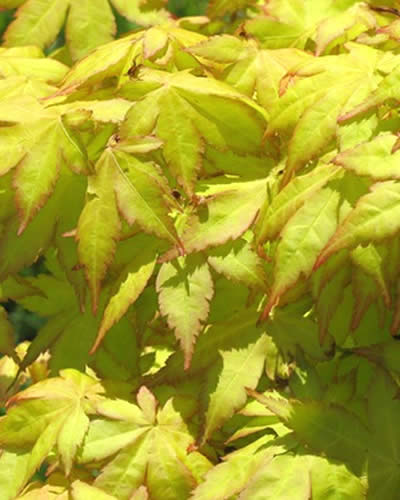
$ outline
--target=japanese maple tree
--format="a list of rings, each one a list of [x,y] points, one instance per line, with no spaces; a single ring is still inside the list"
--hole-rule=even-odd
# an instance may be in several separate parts
[[[45,321],[34,340],[15,346],[13,326],[4,307],[0,306],[0,442],[0,496],[2,500],[187,500],[279,499],[302,500],[397,500],[400,486],[400,433],[399,429],[400,321],[400,2],[386,0],[211,0],[206,15],[176,19],[160,0],[0,0],[0,8],[17,9],[0,46],[0,300],[13,300]],[[115,12],[138,24],[138,28],[115,40]],[[31,277],[22,271],[40,258],[46,271]],[[61,49],[50,48],[60,32],[66,40]]]

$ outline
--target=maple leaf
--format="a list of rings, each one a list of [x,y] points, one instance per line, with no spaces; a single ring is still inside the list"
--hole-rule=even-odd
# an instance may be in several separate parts
[[[189,197],[193,196],[196,181],[203,162],[204,142],[222,150],[230,148],[240,154],[249,154],[257,152],[260,148],[265,120],[264,113],[255,103],[230,87],[215,80],[196,77],[187,72],[179,72],[171,74],[153,70],[144,69],[139,72],[139,77],[149,83],[154,84],[130,110],[121,129],[122,136],[135,135],[150,135],[154,131],[164,144],[163,155],[172,173]],[[143,82],[139,81],[128,85],[123,93],[124,97],[135,96],[135,89]],[[246,134],[237,134],[235,129],[238,122],[245,123]],[[142,118],[137,122],[138,114]]]
[[[194,32],[180,28],[172,24],[166,24],[147,30],[139,31],[108,44],[99,47],[92,53],[78,62],[71,70],[63,81],[59,94],[63,95],[85,90],[90,95],[92,85],[106,78],[117,80],[118,87],[128,84],[131,80],[136,78],[142,65],[163,69],[176,70],[182,70],[193,67],[202,68],[194,57],[184,51],[185,48],[205,40],[204,36]]]
[[[384,238],[392,236],[398,231],[396,214],[399,209],[399,184],[394,181],[386,181],[374,184],[371,188],[370,192],[360,197],[357,204],[338,227],[318,257],[315,266],[317,268],[331,255],[345,248],[351,249],[362,243],[378,242]]]
[[[293,67],[312,58],[313,57],[302,51],[294,49],[260,50],[254,40],[244,41],[230,35],[219,35],[211,38],[186,50],[200,58],[201,62],[206,61],[209,65],[215,63],[224,65],[224,70],[221,76],[223,80],[245,94],[256,99],[268,112],[279,98],[280,81],[289,71]],[[268,72],[263,71],[265,67],[269,68]]]
[[[36,46],[24,47],[0,48],[0,70],[4,78],[20,75],[31,79],[46,82],[50,84],[56,84],[60,82],[66,74],[68,70],[67,66],[58,61],[47,58],[45,58],[43,52]],[[46,88],[42,83],[42,89]]]
[[[285,187],[271,199],[266,199],[255,224],[256,244],[261,244],[268,240],[273,240],[281,231],[289,220],[304,203],[315,193],[338,174],[339,170],[332,167],[332,165],[323,165],[312,170],[310,173],[293,178]]]
[[[175,331],[176,337],[179,341],[185,355],[185,369],[189,368],[196,338],[202,330],[209,314],[209,303],[213,296],[213,283],[210,271],[206,262],[197,256],[189,256],[185,258],[180,258],[171,263],[164,263],[159,271],[156,284],[159,300],[161,313],[166,316],[169,327]]]
[[[190,498],[194,500],[220,500],[237,496],[252,498],[289,498],[308,499],[311,491],[316,495],[325,495],[326,491],[333,490],[338,498],[352,498],[361,500],[365,495],[365,489],[360,479],[340,463],[307,453],[297,454],[293,453],[296,442],[291,434],[274,440],[266,434],[254,442],[227,456],[222,463],[217,465],[207,473],[204,483],[197,487]]]
[[[143,291],[155,268],[157,251],[157,245],[144,234],[140,234],[131,240],[132,245],[127,241],[125,245],[129,251],[129,260],[123,264],[122,269],[119,273],[117,281],[112,287],[117,291],[111,297],[105,308],[96,341],[92,348],[91,353],[95,350],[109,329],[122,318],[127,311],[130,305],[132,305]]]
[[[142,386],[137,393],[137,406],[122,400],[108,400],[96,406],[98,414],[104,417],[92,421],[80,455],[80,463],[94,462],[110,458],[93,485],[122,500],[127,499],[142,486],[146,486],[150,496],[155,499],[167,498],[172,500],[187,497],[191,489],[197,485],[203,472],[210,468],[210,462],[196,450],[188,454],[187,449],[194,441],[179,412],[174,409],[173,400],[169,399],[163,407],[157,410],[157,401],[154,396],[146,387]]]
[[[93,312],[97,311],[101,283],[113,258],[120,233],[120,221],[113,188],[114,166],[109,155],[103,154],[96,166],[96,176],[92,178],[88,189],[93,198],[87,202],[79,218],[76,236],[78,247],[79,261],[85,268],[86,276],[92,295],[92,304]]]
[[[234,240],[241,236],[252,224],[265,198],[266,192],[266,179],[245,182],[233,183],[224,186],[210,185],[208,190],[203,193],[205,202],[199,206],[197,212],[190,216],[183,227],[182,238],[183,244],[187,253],[201,251],[207,248],[221,245],[230,240]],[[244,210],[238,210],[239,205],[247,208]]]
[[[398,138],[392,134],[382,134],[367,142],[361,144],[351,149],[343,151],[333,159],[334,163],[354,172],[360,176],[367,176],[376,181],[381,181],[399,178],[399,171],[397,162],[400,153],[398,151],[392,152]]]
[[[331,458],[346,461],[355,471],[360,472],[365,463],[368,439],[365,438],[368,434],[366,426],[353,414],[341,407],[322,403],[316,401],[302,402],[294,400],[276,399],[266,394],[258,394],[254,391],[249,391],[249,393],[279,417],[286,426],[295,431],[297,439],[317,452],[322,452]],[[328,428],[330,432],[325,432]]]
[[[265,328],[259,328],[255,326],[257,314],[253,309],[243,309],[227,321],[219,321],[200,335],[196,343],[190,366],[183,372],[184,354],[178,351],[168,358],[166,366],[149,378],[150,384],[170,383],[174,384],[188,377],[198,377],[202,382],[202,388],[199,398],[205,413],[203,430],[199,440],[202,444],[210,438],[213,432],[221,427],[233,414],[237,410],[244,406],[246,400],[245,387],[256,387],[264,365],[267,347],[267,338],[265,334]]]
[[[171,198],[168,182],[155,164],[148,162],[142,162],[134,157],[118,151],[106,153],[107,160],[112,170],[117,203],[120,211],[129,224],[136,222],[142,227],[144,231],[155,235],[182,247],[181,243],[174,226],[173,220],[169,215],[173,205]]]
[[[235,282],[242,283],[250,288],[266,290],[268,282],[267,274],[263,264],[263,260],[252,250],[251,245],[241,238],[210,251],[208,259],[209,264],[219,273],[224,275],[227,278]]]
[[[284,227],[276,250],[275,259],[274,278],[269,297],[261,318],[265,319],[271,310],[278,302],[281,295],[294,285],[301,276],[308,277],[311,272],[319,254],[335,232],[337,223],[335,219],[339,202],[339,193],[328,188],[325,188],[319,191],[300,208]]]
[[[7,355],[11,357],[18,363],[19,359],[14,350],[14,334],[12,326],[8,320],[6,310],[2,307],[0,307],[0,351],[3,355]]]
[[[15,187],[16,204],[20,220],[18,235],[24,232],[31,221],[50,198],[61,196],[66,187],[57,189],[59,177],[62,176],[67,186],[70,173],[67,168],[73,171],[85,171],[87,167],[87,158],[80,146],[74,139],[72,132],[66,124],[64,116],[68,113],[68,109],[55,107],[47,109],[39,105],[35,98],[31,97],[26,100],[26,107],[24,116],[17,107],[14,114],[9,114],[8,120],[15,122],[11,127],[4,127],[0,129],[0,142],[7,141],[12,129],[14,136],[14,141],[9,144],[9,151],[1,172],[4,175],[14,168],[13,182]],[[26,109],[30,110],[27,117]]]
[[[349,44],[350,53],[337,56],[328,56],[322,59],[316,58],[310,62],[302,64],[292,72],[292,76],[299,76],[278,101],[271,112],[271,117],[266,134],[270,137],[278,132],[288,139],[288,156],[283,184],[287,183],[295,172],[319,155],[334,147],[334,142],[337,135],[337,121],[340,115],[364,100],[375,88],[380,78],[379,73],[379,52],[373,49],[353,44]],[[335,75],[331,72],[332,67],[327,64],[332,57],[335,62]],[[343,75],[337,79],[338,74]],[[306,142],[308,147],[304,148]]]
[[[125,317],[121,319],[118,314],[112,315],[112,304],[116,302],[125,306],[135,302],[135,289],[123,293],[117,288],[134,269],[135,265],[126,256],[122,259],[117,251],[116,260],[122,266],[111,270],[115,278],[102,293],[98,317],[94,317],[90,311],[82,311],[72,286],[67,280],[55,257],[51,265],[51,255],[47,254],[47,264],[55,272],[53,276],[46,274],[27,279],[27,283],[31,288],[25,291],[23,298],[19,295],[19,299],[26,309],[48,319],[31,344],[20,366],[21,372],[31,365],[40,354],[49,350],[51,354],[49,365],[51,373],[57,374],[60,369],[71,367],[83,370],[90,362],[98,373],[120,379],[125,380],[137,373],[137,366],[131,362],[138,354],[136,340],[132,334],[129,320]],[[147,242],[141,236],[135,241],[128,241],[124,252],[143,252],[144,244],[148,245],[149,257],[154,250],[154,242]],[[9,280],[3,283],[4,297],[16,299],[20,291]],[[97,350],[95,355],[90,357],[89,353],[99,335],[104,336],[105,332],[109,333]]]
[[[65,370],[60,373],[60,377],[42,381],[19,393],[8,401],[9,412],[0,421],[0,443],[5,448],[19,449],[26,452],[27,447],[30,455],[26,470],[18,482],[20,488],[29,480],[31,476],[55,446],[67,475],[70,473],[76,453],[84,438],[89,426],[89,415],[94,412],[93,405],[103,390],[95,380],[74,370]]]
[[[21,5],[17,11],[16,18],[9,26],[5,34],[5,45],[10,46],[21,46],[28,45],[33,39],[40,48],[48,47],[56,38],[65,23],[65,29],[68,49],[74,61],[82,58],[98,46],[112,41],[116,32],[116,25],[110,2],[106,0],[86,0],[82,1],[72,0],[27,0],[19,2],[15,6]],[[168,19],[168,13],[164,10],[159,11],[153,10],[144,10],[141,1],[112,0],[111,4],[123,15],[132,21],[144,25],[157,24]],[[0,4],[4,6],[4,0]]]
[[[316,55],[320,55],[336,46],[345,37],[349,40],[355,39],[359,35],[377,26],[374,13],[370,11],[365,3],[355,0],[341,4],[332,0],[323,0],[317,3],[311,1],[291,0],[271,0],[265,8],[266,16],[259,16],[246,22],[245,28],[248,33],[260,39],[263,45],[268,48],[291,47],[305,48],[309,39],[314,42]]]

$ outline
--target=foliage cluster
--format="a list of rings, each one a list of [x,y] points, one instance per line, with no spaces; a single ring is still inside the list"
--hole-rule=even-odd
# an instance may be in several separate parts
[[[147,500],[231,500],[235,499],[396,500],[400,486],[399,378],[400,344],[396,339],[400,326],[400,117],[400,14],[395,1],[317,0],[211,0],[206,16],[174,19],[161,0],[0,0],[4,8],[19,7],[0,48],[0,300],[13,300],[47,320],[35,340],[16,346],[5,308],[0,308],[0,396],[5,415],[0,419],[0,493],[3,500]],[[143,27],[115,40],[113,9]],[[65,23],[66,46],[45,54]],[[22,271],[42,257],[45,271],[31,277]]]

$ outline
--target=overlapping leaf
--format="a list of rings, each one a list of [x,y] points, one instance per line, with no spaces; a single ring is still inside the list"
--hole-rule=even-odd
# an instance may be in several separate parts
[[[143,386],[137,394],[138,406],[119,400],[107,401],[97,406],[98,413],[104,415],[105,419],[97,419],[92,422],[80,456],[81,463],[94,462],[110,457],[111,459],[96,479],[94,485],[122,500],[130,498],[141,486],[145,486],[153,499],[172,499],[188,497],[191,490],[198,484],[202,474],[210,468],[208,460],[196,451],[189,454],[186,449],[194,442],[181,416],[174,407],[171,399],[158,411],[155,396]]]
[[[36,44],[42,48],[48,47],[56,38],[65,23],[66,38],[69,51],[74,60],[80,59],[98,46],[111,41],[116,33],[116,27],[111,3],[121,14],[137,24],[149,25],[168,20],[168,13],[164,11],[149,10],[143,9],[143,2],[136,0],[129,2],[121,0],[112,0],[110,5],[109,0],[87,0],[83,1],[71,0],[28,0],[18,4],[23,4],[17,11],[16,19],[9,26],[5,35],[5,43],[9,46],[22,46],[30,44],[34,40]],[[8,2],[2,1],[0,5],[10,8]]]
[[[387,181],[379,183],[373,185],[370,192],[359,199],[357,204],[340,225],[323,250],[317,260],[316,266],[320,265],[331,255],[345,248],[351,249],[360,244],[365,244],[371,242],[378,242],[385,238],[396,234],[400,228],[397,223],[397,214],[400,209],[400,185],[394,181]]]
[[[211,63],[224,64],[223,80],[250,97],[255,96],[259,102],[268,112],[279,98],[280,81],[292,67],[296,67],[300,63],[312,58],[306,53],[296,49],[259,50],[253,41],[244,42],[234,36],[224,35],[211,38],[194,47],[189,47],[187,51]],[[267,66],[269,71],[264,71]]]
[[[268,301],[261,318],[266,318],[272,307],[278,303],[280,297],[299,280],[300,276],[308,277],[311,272],[319,254],[334,233],[337,225],[336,218],[339,200],[339,193],[326,187],[320,191],[304,204],[289,221],[282,231],[281,239],[277,247],[275,256],[276,262],[274,272],[274,280]]]
[[[77,451],[83,440],[89,426],[88,414],[93,413],[93,405],[102,390],[98,383],[89,377],[73,370],[66,370],[60,373],[60,377],[46,380],[38,383],[15,396],[8,402],[9,408],[7,415],[0,420],[0,442],[3,447],[25,451],[30,448],[30,456],[19,487],[23,486],[55,446],[67,475],[70,473]]]
[[[90,357],[89,353],[97,337],[101,324],[105,324],[109,316],[105,303],[109,297],[109,290],[103,292],[101,304],[101,315],[94,317],[88,307],[88,303],[82,304],[86,311],[81,310],[81,305],[77,300],[73,288],[62,273],[57,278],[47,275],[40,275],[29,280],[33,288],[23,298],[19,298],[24,307],[43,317],[49,317],[48,321],[38,332],[21,364],[22,371],[35,361],[40,354],[49,350],[51,354],[50,367],[51,372],[56,374],[61,368],[72,367],[82,370],[90,361],[98,373],[118,379],[125,380],[138,373],[138,367],[132,362],[138,355],[136,340],[132,334],[130,322],[125,317],[117,325],[113,325],[108,334],[94,356]],[[128,262],[120,272],[116,271],[117,279],[117,284],[126,277],[126,272],[134,266]],[[4,285],[4,293],[6,298],[17,298],[16,291],[12,287]],[[136,298],[133,293],[124,297],[128,302]]]
[[[265,121],[264,112],[252,101],[230,87],[210,78],[197,78],[187,72],[169,74],[157,71],[142,70],[138,77],[155,86],[144,92],[145,96],[130,110],[122,127],[122,135],[150,135],[154,129],[164,144],[163,154],[172,174],[190,197],[194,194],[196,180],[202,165],[204,142],[222,150],[230,148],[240,154],[259,153]],[[127,85],[123,95],[135,97],[136,89],[140,88],[142,81]],[[237,123],[243,124],[243,129],[239,135],[237,129]],[[138,115],[140,120],[138,125],[137,120]]]
[[[359,474],[365,465],[368,444],[368,430],[356,416],[340,407],[326,405],[315,402],[286,401],[282,399],[276,399],[267,395],[258,395],[252,392],[250,393],[277,415],[287,426],[295,431],[296,435],[301,442],[318,452],[323,452],[326,456],[345,462],[352,467],[355,472]]]
[[[352,149],[342,152],[334,158],[334,163],[352,171],[361,176],[367,176],[376,181],[381,181],[400,178],[400,174],[398,166],[399,151],[392,151],[397,141],[397,137],[391,134],[383,134],[368,142],[359,145]]]
[[[304,49],[310,40],[314,41],[316,55],[319,55],[332,48],[344,39],[354,39],[360,34],[376,26],[375,16],[368,8],[365,3],[356,0],[340,3],[330,0],[323,0],[317,3],[311,1],[289,0],[271,0],[266,9],[267,16],[260,16],[246,23],[246,31],[260,39],[264,46],[273,48],[284,47],[296,47]]]
[[[79,89],[86,88],[90,96],[90,86],[107,78],[118,80],[111,83],[122,85],[138,75],[138,71],[142,65],[170,70],[174,69],[201,68],[195,58],[184,51],[185,48],[205,40],[204,36],[178,27],[170,24],[155,27],[148,31],[142,31],[136,32],[126,37],[100,47],[76,64],[63,81],[60,93],[69,94]]]
[[[285,175],[284,182],[288,181],[294,172],[319,155],[334,147],[334,142],[337,132],[337,119],[342,114],[364,100],[377,85],[381,77],[373,72],[378,69],[379,57],[379,52],[372,49],[354,44],[349,46],[350,54],[326,57],[321,60],[317,58],[307,64],[301,64],[293,73],[297,76],[304,76],[287,89],[283,96],[276,104],[271,112],[271,118],[266,134],[270,136],[278,132],[289,138],[287,168]],[[334,68],[330,66],[329,61],[335,61]],[[304,149],[304,143],[309,146]]]
[[[208,259],[209,264],[218,272],[235,282],[242,283],[248,287],[264,290],[267,288],[268,278],[262,259],[252,250],[251,245],[242,239],[238,239],[214,250],[211,250]]]

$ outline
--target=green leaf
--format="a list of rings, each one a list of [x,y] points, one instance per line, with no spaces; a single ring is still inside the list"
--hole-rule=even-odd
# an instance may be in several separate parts
[[[22,448],[31,447],[30,466],[28,470],[31,475],[34,471],[33,467],[37,467],[46,457],[54,445],[57,445],[58,452],[67,475],[70,473],[73,461],[78,448],[81,444],[89,426],[89,420],[85,413],[91,412],[90,399],[96,399],[96,394],[102,391],[96,381],[87,376],[73,370],[64,370],[59,378],[48,379],[38,383],[19,393],[10,400],[8,404],[10,408],[6,416],[0,420],[0,442],[3,447]],[[29,476],[25,475],[25,481],[29,480]]]
[[[360,34],[373,28],[376,23],[374,16],[364,3],[353,0],[338,3],[333,0],[323,0],[318,3],[305,3],[300,0],[272,0],[268,6],[268,16],[262,16],[246,22],[246,31],[260,39],[264,46],[274,48],[291,46],[304,49],[309,41],[313,40],[316,54],[321,55],[327,48],[331,48],[344,39],[349,40],[354,39]]]
[[[124,17],[137,24],[145,26],[150,26],[165,23],[170,17],[170,13],[163,9],[152,8],[148,6],[148,0],[112,0],[112,2],[115,7]]]
[[[284,438],[275,444],[271,435],[265,434],[263,436],[251,444],[225,457],[225,460],[211,469],[206,476],[205,481],[194,490],[192,500],[221,500],[227,498],[231,498],[238,495],[244,490],[258,470],[262,474],[266,474],[272,458],[286,453],[297,444],[293,439]]]
[[[117,498],[106,493],[100,489],[79,480],[73,482],[71,489],[72,500],[114,500]]]
[[[300,304],[296,303],[282,308],[274,309],[273,317],[269,319],[267,331],[281,352],[288,354],[295,355],[299,348],[310,357],[316,360],[323,361],[329,357],[329,342],[323,345],[321,345],[318,333],[318,324],[307,317],[303,317],[298,310]]]
[[[133,304],[143,291],[154,270],[156,262],[156,251],[154,241],[144,235],[139,235],[135,238],[134,246],[130,246],[131,251],[130,254],[131,261],[125,266],[120,275],[116,285],[117,291],[110,299],[105,308],[100,326],[96,342],[92,349],[92,353],[95,350],[109,329],[122,318],[127,311],[129,306]]]
[[[136,222],[147,232],[168,240],[180,247],[182,246],[176,232],[172,219],[169,214],[173,204],[168,200],[169,189],[168,182],[155,164],[148,162],[143,162],[125,153],[106,151],[105,156],[109,165],[113,167],[116,197],[119,209],[129,224]]]
[[[219,192],[207,194],[202,198],[196,214],[189,217],[184,227],[182,236],[183,244],[187,253],[202,251],[209,247],[222,245],[228,241],[237,239],[251,226],[265,198],[266,192],[266,184],[265,179],[238,183],[231,183]]]
[[[252,41],[244,42],[231,35],[221,35],[209,39],[194,47],[187,49],[190,53],[214,63],[228,64],[223,73],[223,80],[251,98],[256,94],[257,101],[269,112],[279,98],[279,89],[281,80],[291,68],[311,58],[305,52],[295,49],[259,50]],[[270,68],[268,72],[262,70],[266,67]]]
[[[14,351],[14,344],[15,344],[13,328],[8,319],[6,310],[2,307],[0,307],[0,353],[12,357],[18,364],[19,360]]]
[[[354,172],[358,175],[370,177],[374,181],[383,181],[393,179],[399,179],[398,160],[400,153],[392,150],[396,143],[397,137],[391,134],[385,134],[379,136],[372,140],[359,145],[352,149],[342,152],[333,159],[334,163]]]
[[[24,487],[28,470],[31,474],[35,471],[29,470],[30,455],[28,452],[0,450],[0,476],[1,492],[5,500],[13,500]]]
[[[365,247],[358,246],[351,253],[351,259],[356,267],[352,278],[353,284],[353,290],[355,301],[355,306],[353,316],[352,327],[356,328],[367,308],[381,297],[388,308],[391,306],[391,298],[383,271],[382,264],[383,258],[377,250],[375,246],[371,244]]]
[[[219,149],[231,148],[241,154],[259,153],[265,121],[265,113],[255,103],[230,87],[210,78],[198,78],[185,71],[169,74],[163,72],[145,69],[139,71],[139,78],[157,86],[146,93],[148,97],[139,104],[140,115],[144,112],[142,128],[138,130],[137,119],[138,107],[134,106],[128,114],[123,129],[123,135],[131,134],[148,135],[156,125],[156,132],[165,145],[163,154],[172,173],[188,195],[192,197],[197,177],[203,162],[204,143],[209,144]],[[125,91],[132,94],[135,88],[134,83]],[[241,123],[241,132],[239,135],[237,128]],[[141,83],[136,81],[136,86]]]
[[[233,0],[228,2],[227,0],[212,0],[209,4],[207,14],[211,17],[223,16],[228,13],[234,12],[241,9],[249,6],[256,3],[256,0]]]
[[[21,48],[13,48],[0,50],[0,67],[3,77],[14,77],[20,75],[35,80],[25,87],[37,87],[37,91],[46,95],[53,94],[56,89],[46,86],[45,82],[52,84],[58,84],[66,74],[68,70],[67,66],[58,61],[43,57],[42,53],[38,56],[22,52],[25,50],[27,53],[26,46]],[[36,95],[37,94],[31,90],[26,93]]]
[[[28,45],[34,41],[36,45],[42,48],[48,47],[58,34],[62,27],[69,4],[69,0],[57,0],[50,2],[47,0],[28,0],[18,9],[16,20],[10,24],[5,34],[5,45],[12,46],[16,45],[21,46]]]
[[[332,165],[324,165],[314,169],[309,173],[301,176],[297,176],[280,191],[272,200],[266,200],[257,220],[255,228],[257,244],[261,244],[268,240],[273,240],[280,232],[289,220],[306,201],[338,174],[339,170],[332,167]]]
[[[339,193],[326,187],[317,193],[303,205],[289,221],[282,231],[281,238],[276,250],[275,258],[274,279],[267,304],[262,315],[262,319],[266,318],[273,307],[278,304],[280,297],[288,290],[295,285],[301,276],[308,278],[319,254],[334,233],[337,225],[336,218],[339,200]]]
[[[243,407],[247,399],[246,388],[255,389],[258,383],[262,373],[266,357],[268,342],[268,337],[264,334],[255,342],[247,346],[229,351],[221,352],[222,364],[222,370],[219,362],[215,363],[209,370],[206,389],[209,393],[209,402],[205,416],[204,428],[201,443],[205,442],[212,436],[213,432],[221,427],[225,422],[229,420],[236,411]]]
[[[101,288],[101,283],[105,277],[107,269],[111,263],[116,249],[116,242],[119,238],[121,225],[116,206],[115,194],[113,189],[114,171],[114,165],[109,154],[103,154],[96,166],[97,173],[89,186],[89,193],[95,196],[87,202],[80,216],[76,236],[78,243],[79,262],[84,266],[87,279],[92,295],[92,311],[97,312],[99,296]]]
[[[364,244],[381,240],[394,234],[399,230],[397,222],[400,211],[400,185],[393,181],[387,181],[375,184],[370,189],[370,193],[360,197],[355,207],[338,227],[336,231],[320,254],[316,263],[316,267],[322,264],[331,255],[345,248],[351,249],[360,244]]]
[[[60,138],[57,128],[54,128],[54,124],[50,122],[44,128],[37,138],[37,142],[19,163],[16,169],[14,178],[14,182],[16,193],[16,203],[20,215],[21,223],[18,232],[19,235],[25,230],[27,225],[44,204],[53,191],[54,187],[59,175],[61,159],[59,152],[59,144]]]
[[[197,129],[194,119],[190,116],[192,111],[189,105],[180,97],[178,93],[172,91],[165,94],[160,100],[159,104],[162,111],[157,124],[157,133],[164,142],[165,146],[163,152],[172,173],[178,182],[189,196],[193,196],[194,185],[202,163],[202,156],[204,149],[203,141],[201,135]]]
[[[148,390],[143,387],[138,392],[138,406],[124,402],[110,401],[98,407],[100,412],[113,420],[99,419],[92,421],[82,452],[82,462],[95,459],[100,460],[104,457],[113,456],[96,479],[94,485],[122,500],[128,500],[141,485],[146,486],[150,496],[155,499],[167,498],[172,500],[178,498],[187,498],[191,489],[198,484],[198,470],[208,470],[209,462],[196,451],[188,455],[187,448],[194,441],[181,417],[174,407],[171,399],[156,414],[156,400]]]
[[[295,401],[287,401],[282,398],[278,400],[266,395],[257,394],[253,391],[248,392],[273,412],[290,428],[294,431],[301,442],[317,452],[323,453],[328,457],[342,461],[350,465],[359,474],[365,464],[368,445],[368,438],[369,434],[366,428],[353,414],[341,407],[312,401],[305,402]]]
[[[250,288],[260,289],[265,291],[267,287],[268,279],[262,260],[251,248],[250,244],[243,240],[239,239],[210,251],[208,259],[209,264],[219,273],[224,275],[228,279],[245,285]]]
[[[213,282],[208,265],[200,256],[190,256],[178,259],[171,263],[163,263],[157,277],[156,286],[159,298],[160,311],[167,319],[169,327],[175,331],[175,335],[184,353],[184,366],[186,370],[189,368],[197,336],[203,329],[209,313],[209,305],[214,293]]]
[[[396,498],[394,493],[399,486],[399,470],[398,459],[400,451],[400,441],[396,423],[399,417],[400,407],[399,401],[395,399],[395,387],[381,376],[377,377],[371,387],[368,401],[369,417],[372,430],[369,441],[369,457],[368,468],[369,486],[368,497],[372,500],[385,497],[389,500]]]
[[[113,40],[113,36],[116,31],[116,27],[114,17],[108,1],[106,0],[70,0],[70,5],[66,26],[66,36],[69,42],[68,47],[73,60],[80,60],[98,46],[104,44]]]

